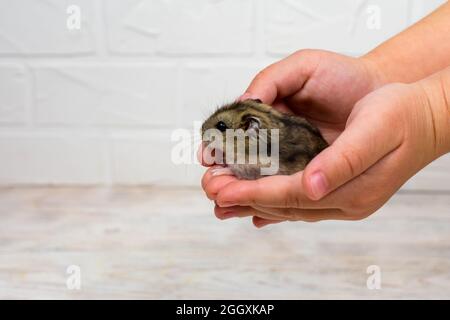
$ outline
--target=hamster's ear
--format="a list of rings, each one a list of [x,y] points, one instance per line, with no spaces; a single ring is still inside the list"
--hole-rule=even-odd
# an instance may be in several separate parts
[[[247,133],[250,136],[254,135],[255,136],[257,135],[261,126],[261,122],[259,118],[255,116],[251,115],[248,115],[243,117],[243,128]]]
[[[258,99],[247,99],[250,101],[257,103],[262,103],[262,100]]]

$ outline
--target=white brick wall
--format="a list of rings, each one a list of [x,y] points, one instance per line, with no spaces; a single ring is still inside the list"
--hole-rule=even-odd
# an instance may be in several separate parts
[[[85,53],[94,54],[94,45],[93,30],[94,26],[92,24],[94,12],[91,0],[78,0],[74,1],[66,0],[0,0],[0,54],[7,54],[13,56],[38,55],[53,55],[64,54],[71,55]],[[75,32],[69,32],[66,27],[66,22],[67,18],[66,11],[67,7],[72,4],[78,4],[83,10],[82,20],[83,28]]]
[[[408,26],[408,0],[388,0],[366,1],[342,0],[330,6],[330,0],[300,1],[288,1],[270,0],[266,2],[267,12],[273,12],[267,18],[265,29],[267,49],[271,53],[278,53],[283,54],[294,51],[299,47],[306,47],[324,49],[341,52],[354,53],[358,54],[369,50],[381,42]],[[375,3],[381,11],[382,23],[382,29],[370,29],[366,26],[368,18],[367,11]]]
[[[26,123],[27,119],[27,113],[30,113],[31,85],[30,78],[24,66],[20,64],[10,64],[0,63],[0,123],[1,125]]]
[[[171,54],[175,55],[204,54],[218,54],[222,55],[235,54],[252,54],[252,37],[254,29],[253,9],[254,1],[250,0],[229,1],[217,0],[207,0],[185,1],[180,0],[170,1],[152,0],[148,1],[134,0],[106,0],[105,5],[105,18],[109,36],[107,41],[112,52],[131,54]]]
[[[182,127],[192,129],[192,121],[201,121],[217,106],[240,95],[256,72],[268,64],[300,48],[311,47],[327,49],[355,55],[363,53],[437,7],[444,0],[238,0],[0,0],[0,184],[72,184],[127,184],[144,183],[198,185],[202,169],[197,165],[175,165],[170,160],[172,144],[170,137],[173,129]],[[450,189],[450,184],[439,182],[450,177],[450,158],[446,157],[434,164],[409,183],[407,189]],[[382,25],[380,30],[368,30],[366,25],[367,8],[375,4],[381,9]],[[68,5],[78,5],[81,10],[81,30],[68,30],[66,26]]]
[[[107,169],[108,156],[107,149],[107,143],[103,137],[95,134],[85,134],[77,132],[64,132],[60,130],[42,131],[25,130],[4,132],[0,136],[0,153],[1,161],[0,180],[4,183],[19,184],[66,183],[85,184],[96,183],[100,181],[107,181],[109,173]]]
[[[176,111],[175,95],[170,93],[173,89],[173,82],[177,77],[177,69],[173,63],[160,63],[156,64],[144,63],[86,63],[74,65],[70,61],[63,65],[37,66],[33,69],[36,83],[35,108],[35,121],[37,125],[59,125],[63,126],[82,125],[105,126],[169,126],[173,124],[174,115]]]

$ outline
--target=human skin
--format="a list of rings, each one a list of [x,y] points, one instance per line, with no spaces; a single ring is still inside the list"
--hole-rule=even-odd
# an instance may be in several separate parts
[[[212,177],[209,169],[202,180],[202,185],[208,197],[216,202],[215,214],[222,219],[233,217],[253,216],[253,223],[259,227],[270,223],[288,220],[316,221],[326,219],[361,219],[374,212],[386,202],[404,182],[430,162],[449,150],[447,138],[449,134],[448,90],[450,86],[448,69],[420,81],[416,81],[450,64],[450,7],[448,3],[431,15],[361,58],[352,58],[328,52],[312,50],[300,51],[262,71],[253,81],[243,98],[257,98],[282,110],[302,115],[318,126],[331,146],[314,159],[304,171],[291,176],[274,176],[252,181],[239,181],[229,176]],[[397,84],[384,85],[391,82],[407,82],[411,84]]]
[[[290,221],[306,221],[313,222],[327,219],[346,220],[359,220],[368,216],[378,209],[411,177],[425,166],[440,156],[450,151],[450,67],[432,76],[412,84],[392,83],[372,92],[356,103],[348,118],[346,128],[330,147],[317,156],[308,166],[306,170],[290,176],[273,176],[251,181],[238,180],[234,177],[214,177],[208,170],[202,181],[206,194],[217,203],[215,210],[217,217],[223,219],[234,217],[253,216],[255,225],[261,226],[271,222]],[[305,189],[304,178],[307,170],[318,170],[327,174],[329,184],[325,195],[312,200]]]

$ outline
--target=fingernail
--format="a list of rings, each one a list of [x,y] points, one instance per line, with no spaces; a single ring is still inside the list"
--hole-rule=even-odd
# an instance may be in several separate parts
[[[221,202],[218,206],[223,208],[235,206],[236,204],[229,202]]]
[[[326,180],[326,178],[322,172],[315,172],[310,178],[310,185],[312,193],[314,200],[318,200],[322,198],[327,192],[328,188],[328,184]]]
[[[222,203],[219,205],[223,208],[233,207],[237,205],[236,203],[230,202],[226,202]]]
[[[237,101],[242,101],[250,99],[256,100],[260,98],[256,97],[252,94],[248,92],[245,93],[238,98]]]

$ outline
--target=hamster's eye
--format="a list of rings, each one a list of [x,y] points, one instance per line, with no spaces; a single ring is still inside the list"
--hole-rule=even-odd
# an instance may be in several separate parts
[[[216,128],[222,132],[226,131],[226,129],[228,129],[227,125],[222,121],[220,121],[216,124]]]

